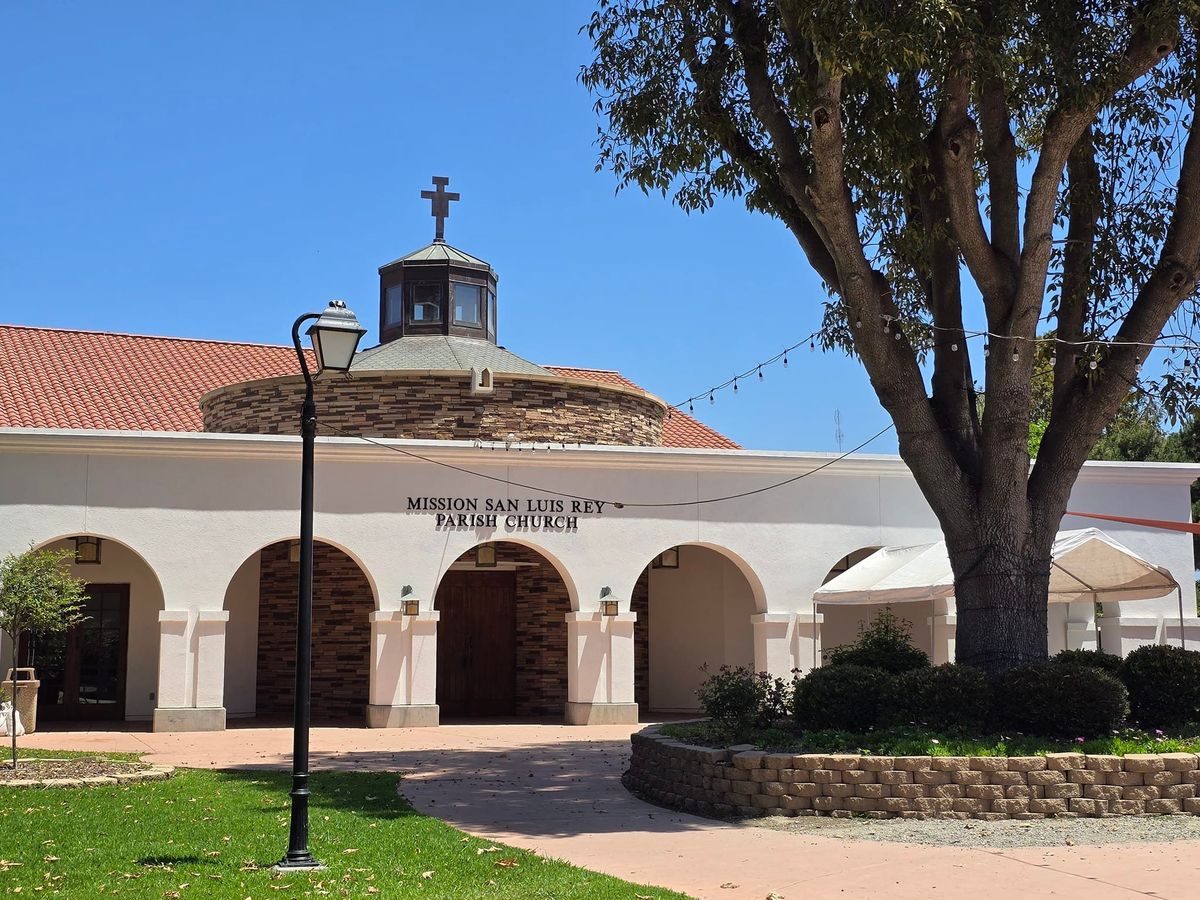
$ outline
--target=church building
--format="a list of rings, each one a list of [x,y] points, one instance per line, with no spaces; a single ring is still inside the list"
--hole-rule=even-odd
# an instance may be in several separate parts
[[[348,374],[318,377],[312,693],[314,720],[386,727],[429,725],[462,718],[553,719],[583,726],[693,710],[705,667],[744,665],[782,675],[820,665],[822,649],[850,641],[873,612],[869,605],[814,605],[817,588],[880,548],[930,543],[942,538],[936,520],[899,457],[859,453],[833,462],[831,454],[747,450],[616,372],[527,361],[501,342],[505,316],[522,315],[519,299],[506,305],[492,264],[445,241],[446,179],[434,179],[434,242],[379,267],[378,345],[359,349]],[[66,634],[26,639],[17,660],[38,670],[40,719],[150,721],[155,730],[222,729],[232,717],[284,722],[291,715],[297,586],[301,379],[293,347],[4,325],[0,327],[0,554],[53,545],[74,553],[73,573],[88,581],[87,620]],[[1071,509],[1187,522],[1198,465],[1088,463],[1076,484]],[[1121,653],[1148,641],[1200,640],[1200,619],[1175,617],[1175,597],[1104,605],[1100,628],[1092,601],[1051,607],[1050,648],[1095,647]],[[1105,530],[1190,588],[1194,581],[1191,538],[1184,534],[1117,525]],[[894,607],[936,662],[953,658],[954,601],[930,597]],[[364,322],[375,298],[347,298]],[[1093,524],[1068,518],[1063,529]]]

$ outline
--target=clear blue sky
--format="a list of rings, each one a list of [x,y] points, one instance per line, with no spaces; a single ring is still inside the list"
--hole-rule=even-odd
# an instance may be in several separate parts
[[[377,267],[431,240],[434,224],[419,194],[438,173],[463,195],[447,224],[448,241],[491,262],[500,274],[500,342],[534,362],[617,369],[672,403],[731,376],[810,333],[819,324],[822,289],[786,228],[731,201],[702,216],[686,216],[662,197],[615,191],[611,173],[595,173],[593,101],[575,79],[590,46],[577,32],[593,6],[584,0],[426,4],[411,2],[46,2],[7,0],[0,16],[0,322],[281,343],[294,316],[343,297],[377,336]],[[696,407],[697,416],[750,448],[836,450],[835,415],[839,410],[847,449],[888,423],[858,365],[840,355],[802,351],[741,390]],[[890,434],[869,449],[894,453]]]

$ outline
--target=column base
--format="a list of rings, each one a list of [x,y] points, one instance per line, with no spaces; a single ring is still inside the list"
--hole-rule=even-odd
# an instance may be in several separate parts
[[[153,713],[152,732],[185,732],[222,731],[226,729],[226,709],[222,707],[210,707],[206,708],[156,708]]]
[[[592,703],[568,701],[565,705],[565,722],[569,725],[616,725],[637,724],[639,720],[639,709],[637,703]]]
[[[440,707],[435,705],[399,705],[395,706],[377,705],[367,705],[367,728],[378,728],[437,727],[440,721]]]

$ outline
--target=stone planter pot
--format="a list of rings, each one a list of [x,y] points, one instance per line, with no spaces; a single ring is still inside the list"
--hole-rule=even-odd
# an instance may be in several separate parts
[[[5,677],[3,686],[6,691],[14,694],[12,701],[26,734],[35,733],[37,721],[37,703],[40,680],[36,680],[33,668],[16,668],[15,692],[13,680],[14,669],[10,669]]]

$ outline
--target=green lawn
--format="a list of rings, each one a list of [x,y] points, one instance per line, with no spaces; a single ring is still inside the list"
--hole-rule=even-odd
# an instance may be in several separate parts
[[[631,884],[466,835],[436,819],[416,813],[396,791],[398,776],[384,773],[318,773],[312,778],[311,839],[314,854],[329,867],[325,872],[277,877],[269,869],[286,848],[290,778],[282,773],[180,770],[169,781],[87,789],[0,789],[0,896],[199,898],[348,897],[531,898],[681,898],[683,894]]]

